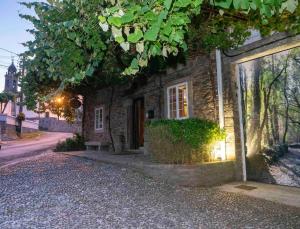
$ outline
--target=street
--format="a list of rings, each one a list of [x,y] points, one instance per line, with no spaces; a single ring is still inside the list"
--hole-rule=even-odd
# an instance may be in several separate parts
[[[18,163],[0,168],[0,229],[31,228],[300,228],[300,209],[279,204],[273,202],[237,194],[220,191],[214,188],[191,188],[174,186],[152,179],[134,171],[113,165],[100,163],[78,158],[67,156],[57,153],[46,153]]]
[[[44,132],[43,133],[40,137],[32,139],[12,141],[9,141],[2,145],[2,147],[0,151],[0,166],[14,160],[39,154],[40,153],[47,151],[48,149],[52,149],[56,144],[58,141],[62,141],[67,138],[73,136],[71,135],[73,134],[69,133]]]

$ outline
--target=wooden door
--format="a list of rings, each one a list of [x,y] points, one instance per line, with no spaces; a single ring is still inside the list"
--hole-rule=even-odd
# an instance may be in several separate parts
[[[143,146],[144,144],[144,125],[145,119],[144,102],[144,98],[140,98],[135,100],[134,99],[133,106],[133,148],[136,149]]]

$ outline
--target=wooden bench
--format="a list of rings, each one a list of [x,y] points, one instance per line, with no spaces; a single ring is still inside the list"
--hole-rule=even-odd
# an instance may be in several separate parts
[[[101,149],[101,142],[91,141],[87,142],[85,142],[86,149],[89,150],[93,150],[100,151]]]
[[[103,143],[95,141],[87,141],[89,142],[85,142],[86,149],[89,150],[101,151],[102,150],[109,150],[109,145],[110,147],[109,143]]]

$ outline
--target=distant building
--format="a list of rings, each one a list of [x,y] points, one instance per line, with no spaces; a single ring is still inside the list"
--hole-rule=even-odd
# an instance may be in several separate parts
[[[48,131],[63,132],[81,132],[81,120],[76,120],[76,124],[69,124],[62,117],[62,120],[58,120],[56,115],[48,111],[43,113],[38,113],[32,110],[30,110],[25,106],[20,107],[21,94],[18,88],[19,76],[18,71],[13,61],[6,72],[5,77],[5,81],[4,92],[12,94],[16,96],[15,101],[9,101],[0,115],[0,124],[1,134],[2,140],[7,138],[7,140],[16,138],[16,130],[18,127],[18,123],[16,120],[17,115],[21,112],[25,114],[25,121],[22,122],[22,132],[27,132],[36,131],[39,129]]]

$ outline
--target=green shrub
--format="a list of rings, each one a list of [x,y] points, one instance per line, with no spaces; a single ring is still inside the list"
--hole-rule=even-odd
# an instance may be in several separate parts
[[[149,150],[154,159],[161,163],[190,164],[211,161],[211,153],[213,145],[218,141],[225,139],[225,131],[219,128],[218,124],[210,121],[193,118],[189,119],[179,120],[156,120],[148,122],[146,126],[146,132],[149,146]]]
[[[63,152],[74,151],[78,151],[85,150],[86,149],[85,144],[85,138],[78,134],[76,134],[71,138],[67,138],[65,141],[57,143],[55,150],[55,152]]]

